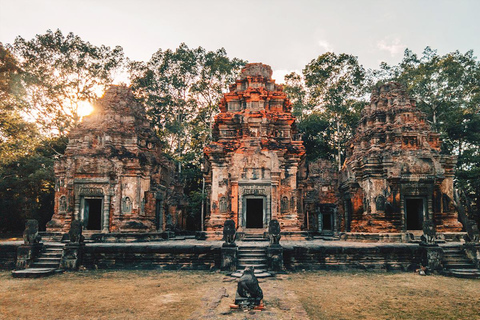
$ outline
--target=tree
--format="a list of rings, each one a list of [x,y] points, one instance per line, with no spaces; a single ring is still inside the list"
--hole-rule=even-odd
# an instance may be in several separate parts
[[[203,148],[209,139],[213,117],[218,111],[218,102],[230,83],[234,81],[245,62],[235,58],[229,59],[224,48],[214,51],[206,51],[202,46],[192,50],[183,42],[175,51],[159,49],[147,63],[141,62],[130,62],[129,68],[132,87],[135,93],[144,103],[155,127],[160,135],[167,143],[167,150],[180,164],[189,152],[196,154],[196,160],[200,161]]]
[[[46,224],[51,218],[53,212],[54,198],[54,177],[53,166],[54,156],[59,152],[63,152],[66,146],[66,138],[54,138],[41,141],[35,148],[24,155],[13,158],[8,161],[3,161],[0,167],[0,232],[11,231],[15,231],[19,232],[23,230],[26,219],[38,219],[40,226],[43,230]]]
[[[53,32],[49,29],[44,35],[36,35],[30,42],[18,36],[11,48],[19,59],[23,85],[25,91],[24,98],[25,112],[39,124],[45,134],[57,133],[64,134],[81,119],[78,113],[80,103],[95,99],[104,91],[104,87],[112,82],[114,72],[121,67],[123,60],[123,49],[117,46],[113,49],[103,45],[98,47],[84,41],[80,37],[70,33],[64,36],[60,30]]]
[[[365,104],[367,84],[368,84],[365,70],[358,62],[357,58],[351,55],[345,54],[336,55],[335,53],[328,52],[311,61],[303,70],[303,74],[305,81],[306,95],[311,101],[305,104],[312,111],[316,111],[324,114],[323,119],[329,119],[329,124],[327,131],[326,141],[330,144],[330,148],[336,150],[336,156],[339,170],[341,169],[342,161],[342,157],[344,152],[345,144],[352,135],[357,123],[359,119],[360,111]]]

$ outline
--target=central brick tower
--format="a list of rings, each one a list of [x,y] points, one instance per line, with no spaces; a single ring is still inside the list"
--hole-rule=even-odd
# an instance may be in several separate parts
[[[291,104],[281,86],[274,83],[270,66],[255,62],[245,67],[236,83],[230,86],[230,92],[225,94],[220,103],[220,113],[216,116],[213,128],[213,142],[205,148],[206,168],[206,179],[208,194],[208,206],[205,222],[206,231],[220,231],[226,219],[232,218],[236,223],[238,231],[267,231],[269,220],[277,218],[283,231],[301,231],[304,219],[301,208],[301,192],[298,187],[297,171],[304,158],[305,149],[297,134],[295,119],[291,113]]]

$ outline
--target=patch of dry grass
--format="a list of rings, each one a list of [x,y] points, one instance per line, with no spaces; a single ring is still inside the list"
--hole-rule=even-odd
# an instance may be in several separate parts
[[[168,271],[89,271],[63,274],[41,279],[13,279],[9,272],[0,272],[0,319],[187,319],[193,314],[207,314],[213,319],[245,319],[243,312],[226,313],[229,304],[233,302],[236,285],[234,279],[226,282],[223,274],[210,272]],[[429,276],[423,277],[410,273],[307,272],[283,275],[275,279],[261,280],[266,310],[252,317],[256,319],[305,319],[299,308],[304,308],[311,319],[480,319],[480,280],[457,279],[440,276]],[[220,301],[219,307],[212,307],[223,286],[230,295]]]
[[[205,291],[213,285],[220,282],[221,275],[207,272],[197,272],[119,271],[86,271],[88,272],[67,273],[46,278],[34,279],[15,279],[7,272],[0,272],[0,319],[187,319],[193,311],[201,305],[201,298],[205,295]]]
[[[480,319],[480,280],[449,278],[441,276],[421,276],[410,273],[358,273],[336,272],[309,272],[293,274],[288,278],[289,286],[297,295],[311,319]]]

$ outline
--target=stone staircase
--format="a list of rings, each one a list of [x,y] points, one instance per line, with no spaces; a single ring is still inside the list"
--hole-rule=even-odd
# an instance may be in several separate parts
[[[254,273],[257,278],[263,278],[272,276],[272,274],[266,271],[267,265],[266,248],[263,246],[248,245],[244,246],[238,246],[238,257],[237,272],[233,273],[232,276],[237,277],[241,277],[246,267],[254,268]]]
[[[38,258],[37,257],[30,267],[22,270],[16,270],[12,271],[12,275],[16,278],[32,278],[45,277],[64,271],[60,269],[60,265],[63,255],[63,251],[65,244],[61,243],[45,243],[43,249]]]
[[[480,269],[476,268],[475,264],[467,257],[462,247],[460,246],[455,246],[447,247],[443,247],[444,257],[443,261],[444,265],[444,274],[448,276],[452,276],[462,278],[475,278],[480,279]]]

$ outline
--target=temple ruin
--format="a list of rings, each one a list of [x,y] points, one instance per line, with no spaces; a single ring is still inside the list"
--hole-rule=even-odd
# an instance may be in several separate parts
[[[457,232],[462,230],[453,200],[453,181],[456,157],[441,153],[441,140],[400,84],[390,83],[379,86],[372,92],[370,105],[364,108],[357,130],[348,147],[346,160],[340,174],[330,161],[320,159],[309,163],[305,162],[305,149],[296,128],[290,102],[280,85],[275,84],[270,66],[255,62],[246,66],[219,103],[220,113],[216,116],[212,130],[213,141],[205,147],[205,180],[206,184],[205,231],[215,238],[220,234],[226,220],[233,219],[239,234],[266,232],[271,219],[277,219],[283,233],[304,235],[308,232],[319,235],[337,235],[341,233],[404,233],[422,229],[425,221],[432,222],[438,232]],[[158,138],[151,129],[144,110],[127,87],[113,86],[96,102],[94,114],[86,117],[70,134],[66,152],[55,163],[56,186],[54,215],[47,227],[50,232],[67,231],[72,220],[79,220],[85,230],[104,233],[119,232],[154,232],[182,228],[184,196],[179,180],[175,178],[174,164],[163,155]]]
[[[213,129],[213,142],[205,148],[208,207],[205,222],[206,231],[221,230],[226,219],[234,219],[239,232],[250,230],[266,231],[270,220],[277,219],[283,231],[298,232],[303,229],[304,218],[301,201],[302,194],[298,187],[297,175],[298,169],[304,160],[305,149],[295,127],[295,119],[291,113],[291,103],[282,89],[271,77],[272,73],[270,66],[257,63],[247,65],[242,71],[239,78],[230,88],[230,92],[225,94],[220,103],[220,112],[215,118]]]
[[[462,230],[453,201],[453,181],[456,156],[441,154],[441,141],[438,133],[434,132],[426,120],[425,114],[417,109],[415,100],[411,99],[399,83],[389,83],[378,87],[372,92],[370,105],[364,108],[359,125],[347,151],[347,158],[341,172],[339,185],[341,204],[343,211],[341,231],[376,233],[422,230],[424,221],[433,221],[438,232],[456,232]]]
[[[106,92],[103,97],[96,102],[94,112],[83,120],[69,135],[69,140],[65,153],[56,162],[54,167],[56,180],[55,193],[55,213],[47,227],[48,231],[67,231],[72,220],[80,220],[84,229],[100,232],[132,231],[141,232],[164,230],[166,225],[178,214],[175,200],[174,165],[163,156],[159,139],[150,128],[144,109],[135,99],[130,89],[123,86],[112,86]]]

